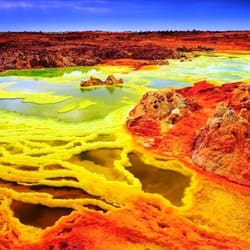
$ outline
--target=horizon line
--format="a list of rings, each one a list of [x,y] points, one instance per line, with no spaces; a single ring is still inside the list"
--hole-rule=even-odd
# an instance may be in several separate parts
[[[116,33],[129,32],[133,33],[148,32],[250,32],[250,29],[227,29],[223,30],[203,29],[176,29],[156,30],[103,30],[95,29],[97,30],[92,29],[94,30],[73,30],[55,31],[35,30],[22,30],[24,31],[16,30],[11,30],[1,31],[0,29],[0,33],[73,33],[78,32],[76,33],[87,32],[97,32]]]

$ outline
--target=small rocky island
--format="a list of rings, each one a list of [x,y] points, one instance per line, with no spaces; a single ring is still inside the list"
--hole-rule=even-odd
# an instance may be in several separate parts
[[[98,78],[91,76],[88,80],[84,81],[81,81],[80,86],[80,87],[84,87],[99,86],[107,86],[118,85],[123,84],[123,79],[116,79],[113,75],[109,75],[104,81]]]

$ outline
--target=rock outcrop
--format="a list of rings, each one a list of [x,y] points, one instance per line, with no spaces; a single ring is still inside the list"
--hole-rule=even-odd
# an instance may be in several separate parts
[[[121,79],[116,79],[113,75],[109,75],[104,82],[105,85],[112,85],[123,84],[123,79],[119,78]]]
[[[217,86],[204,82],[200,82],[191,87],[175,90],[167,88],[162,90],[147,92],[130,113],[127,122],[127,127],[138,143],[155,153],[159,153],[167,157],[190,161],[192,168],[197,169],[200,174],[200,169],[204,169],[204,174],[209,173],[219,176],[232,183],[236,183],[246,187],[250,187],[250,111],[248,107],[249,86],[244,83],[233,83]]]
[[[232,96],[230,103],[231,106],[236,108],[238,109],[243,108],[247,108],[245,109],[250,110],[250,85],[241,85],[233,91]]]
[[[248,110],[244,109],[241,110],[240,114],[237,114],[233,109],[225,107],[223,104],[217,106],[216,111],[207,122],[206,126],[202,128],[193,142],[192,151],[192,160],[197,165],[208,172],[222,176],[233,182],[250,187],[250,164],[249,166],[250,158],[250,124],[246,115]]]
[[[174,123],[182,114],[184,110],[185,106],[184,100],[182,96],[176,93],[173,88],[168,87],[161,90],[155,91],[150,91],[145,94],[144,95],[134,109],[130,112],[129,116],[129,120],[138,119],[138,118],[147,119],[157,120],[161,121],[162,120],[166,121],[170,123]]]
[[[130,112],[129,116],[129,120],[133,120],[138,119],[162,121],[170,124],[174,124],[182,117],[185,112],[191,112],[196,110],[199,108],[199,104],[195,98],[184,98],[181,94],[177,93],[172,87],[167,87],[163,89],[156,91],[150,91],[145,94],[144,95],[134,109]]]
[[[123,59],[144,60],[146,64],[158,64],[165,63],[167,59],[176,59],[187,60],[185,53],[196,51],[206,51],[214,49],[225,50],[250,50],[250,39],[249,32],[190,32],[96,32],[67,32],[61,33],[23,32],[17,33],[13,32],[0,33],[0,71],[11,69],[47,68],[54,67],[83,66],[91,66],[102,63],[108,63],[113,60]]]
[[[88,80],[84,81],[81,81],[80,86],[83,87],[100,86],[102,85],[109,86],[123,84],[123,79],[116,79],[113,75],[109,75],[105,80],[106,81],[102,81],[101,79],[91,76]]]

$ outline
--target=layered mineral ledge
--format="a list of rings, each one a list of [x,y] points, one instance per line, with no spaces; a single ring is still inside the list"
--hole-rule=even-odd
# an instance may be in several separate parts
[[[201,81],[192,87],[176,90],[168,88],[147,93],[131,112],[127,125],[132,138],[123,127],[123,121],[119,112],[103,120],[86,123],[67,123],[54,120],[31,117],[1,111],[0,130],[1,147],[0,214],[0,250],[53,250],[89,249],[88,250],[124,249],[132,250],[213,249],[217,250],[226,249],[248,250],[250,245],[249,219],[250,215],[250,201],[246,166],[242,169],[244,161],[249,159],[249,111],[245,106],[245,98],[237,97],[239,92],[244,94],[248,86],[241,83],[228,84],[218,87]],[[180,207],[169,198],[168,192],[177,193],[184,179],[184,185],[180,200]],[[220,166],[208,165],[218,163],[217,152],[221,152],[223,168],[223,172],[217,172]],[[230,166],[231,153],[239,162]],[[151,173],[150,168],[157,168],[156,175]],[[132,155],[140,153],[140,161]],[[148,182],[145,189],[144,182],[149,179],[153,182]],[[158,190],[163,190],[167,196],[162,195]],[[202,161],[196,163],[196,157]],[[217,140],[221,144],[218,149]],[[151,185],[157,188],[151,190]],[[226,104],[217,106],[221,102]]]
[[[182,250],[197,249],[197,250],[210,249],[218,250],[222,249],[229,250],[233,249],[238,250],[247,250],[249,245],[247,241],[241,240],[231,236],[226,236],[219,233],[211,232],[202,227],[198,227],[187,219],[183,218],[179,213],[172,208],[167,208],[158,200],[150,199],[143,197],[138,197],[133,204],[122,209],[116,209],[107,213],[102,213],[84,209],[74,212],[70,215],[60,219],[54,227],[49,227],[43,231],[38,240],[25,238],[14,223],[9,223],[8,228],[4,228],[4,232],[0,232],[0,249],[23,250],[30,250],[34,249],[41,250],[74,250],[72,249],[82,250],[86,249],[91,250],[104,250],[108,249],[115,250],[123,249],[128,250],[143,250],[147,249],[152,250],[171,250],[178,249]]]

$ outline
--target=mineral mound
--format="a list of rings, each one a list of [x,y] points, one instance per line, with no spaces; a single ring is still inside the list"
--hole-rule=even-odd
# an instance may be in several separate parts
[[[243,185],[250,186],[250,168],[249,164],[250,158],[250,122],[244,117],[245,112],[244,110],[238,115],[233,109],[227,108],[222,104],[217,106],[216,112],[209,119],[205,127],[201,129],[194,141],[192,152],[192,159],[194,163],[208,172],[211,172],[225,177],[229,180]]]
[[[230,102],[230,106],[234,107],[238,109],[241,108],[245,108],[249,110],[250,110],[250,85],[244,85],[240,86],[233,91],[233,95],[231,100]]]
[[[99,86],[104,85],[109,86],[114,85],[123,84],[123,79],[116,79],[113,75],[109,75],[106,79],[105,81],[100,80],[102,79],[96,78],[92,76],[87,80],[85,81],[81,81],[80,86],[83,87]]]
[[[176,92],[173,88],[169,87],[164,88],[164,89],[156,91],[150,91],[144,94],[139,103],[131,111],[127,123],[130,128],[133,128],[136,134],[137,128],[140,135],[141,128],[146,131],[145,136],[147,136],[150,130],[157,132],[155,128],[159,128],[158,129],[158,134],[162,133],[159,131],[166,126],[170,127],[177,123],[186,113],[199,108],[198,104],[194,98],[184,98],[181,94]]]
[[[174,121],[177,116],[181,116],[185,106],[184,100],[182,96],[176,93],[174,89],[168,87],[158,91],[150,91],[145,94],[139,102],[137,106],[130,112],[130,119],[141,118],[151,119],[158,120],[165,120],[170,122],[174,122]]]
[[[250,151],[249,96],[249,85],[238,83],[225,84],[219,87],[204,82],[200,82],[191,87],[185,88],[175,91],[172,89],[165,89],[154,92],[146,93],[135,107],[130,113],[127,124],[127,127],[134,136],[135,140],[149,150],[161,155],[186,161],[191,161],[195,168],[221,176],[232,182],[248,187],[250,186],[250,170],[249,166],[250,156]],[[168,125],[163,127],[163,123]]]

